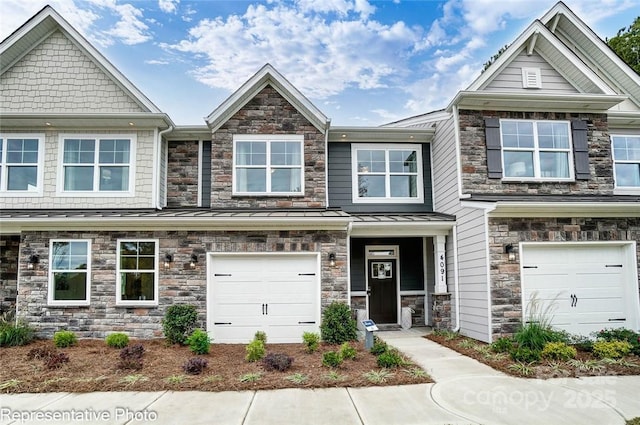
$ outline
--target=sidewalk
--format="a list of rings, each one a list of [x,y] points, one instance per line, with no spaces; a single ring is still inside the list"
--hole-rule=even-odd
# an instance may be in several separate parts
[[[542,380],[513,378],[423,338],[421,330],[413,329],[409,331],[380,332],[379,336],[408,355],[430,373],[437,383],[405,386],[384,387],[319,389],[314,390],[296,389],[212,393],[204,392],[116,392],[77,394],[60,393],[0,395],[0,424],[143,424],[272,424],[364,424],[368,425],[411,424],[566,424],[623,425],[626,419],[640,416],[640,376]],[[56,420],[47,416],[61,415]]]

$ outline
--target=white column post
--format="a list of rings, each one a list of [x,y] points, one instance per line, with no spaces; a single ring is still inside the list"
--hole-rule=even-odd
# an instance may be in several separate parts
[[[445,249],[446,243],[446,236],[442,235],[438,235],[433,238],[434,244],[434,262],[436,270],[435,277],[435,293],[438,294],[447,293],[446,257],[446,253]]]

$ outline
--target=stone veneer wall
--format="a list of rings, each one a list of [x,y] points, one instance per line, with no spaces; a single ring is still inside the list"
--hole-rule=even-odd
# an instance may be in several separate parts
[[[512,194],[589,195],[613,194],[614,183],[612,170],[613,164],[607,118],[605,114],[577,114],[553,112],[505,112],[460,110],[459,115],[463,193],[470,193],[503,195]],[[488,117],[510,119],[547,120],[563,120],[582,119],[587,121],[588,127],[589,160],[592,177],[588,180],[577,180],[573,182],[505,182],[500,179],[488,179],[485,128],[484,119]]]
[[[520,242],[534,241],[539,242],[574,242],[597,241],[640,241],[640,218],[489,218],[489,224],[491,269],[492,331],[494,339],[503,336],[511,336],[521,322],[522,310],[519,254],[515,262],[509,262],[503,246],[510,243],[516,245]],[[640,261],[640,244],[639,242],[637,257]]]
[[[452,312],[451,303],[452,294],[448,293],[434,293],[432,295],[433,305],[432,312],[433,329],[438,330],[452,330]]]
[[[348,289],[346,232],[338,231],[257,231],[251,232],[231,231],[227,232],[217,231],[190,232],[186,231],[124,232],[23,232],[19,264],[18,316],[35,327],[39,336],[51,337],[56,330],[65,329],[77,332],[78,336],[102,338],[111,332],[120,331],[139,338],[162,337],[161,320],[167,307],[173,304],[187,303],[196,305],[199,313],[198,326],[206,327],[206,252],[319,252],[321,256],[321,302],[323,308],[334,301],[347,302]],[[155,307],[116,307],[116,251],[117,239],[158,238],[160,264],[165,253],[173,253],[174,259],[170,269],[159,268],[159,305]],[[91,305],[82,307],[59,307],[47,306],[49,255],[49,239],[92,239],[91,288]],[[32,254],[40,255],[40,263],[33,271],[26,268],[27,258]],[[199,260],[195,269],[189,267],[191,253],[198,253]],[[336,252],[336,266],[332,268],[326,260],[330,252]]]
[[[17,283],[18,263],[20,240],[19,235],[1,235],[0,241],[0,313],[3,313],[14,308],[17,291]]]
[[[168,141],[167,189],[167,207],[196,207],[198,204],[198,177],[199,155],[199,142],[195,141]]]
[[[325,136],[271,86],[267,86],[251,100],[212,135],[212,158],[211,169],[212,173],[211,208],[322,208],[326,207],[325,198]],[[244,196],[240,197],[232,197],[233,134],[296,134],[304,136],[304,182],[305,192],[303,196],[277,197]]]

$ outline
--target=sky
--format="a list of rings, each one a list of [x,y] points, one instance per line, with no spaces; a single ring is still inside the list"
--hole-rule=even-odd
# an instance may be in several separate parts
[[[271,0],[265,1],[109,0],[0,0],[0,40],[6,37],[48,3],[84,36],[137,87],[178,125],[203,125],[206,117],[266,63],[270,63],[332,121],[333,126],[374,126],[446,107],[457,91],[464,89],[479,75],[484,63],[503,46],[512,42],[534,19],[539,19],[557,0],[380,0]],[[566,4],[602,38],[610,38],[640,15],[640,0],[565,0]]]

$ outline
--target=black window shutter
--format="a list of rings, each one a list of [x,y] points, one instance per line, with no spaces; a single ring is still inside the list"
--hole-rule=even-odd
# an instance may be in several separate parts
[[[494,179],[501,179],[503,175],[502,162],[500,132],[500,122],[498,118],[485,118],[485,126],[486,146],[488,177]]]
[[[574,155],[575,171],[577,180],[589,180],[591,176],[589,164],[589,153],[587,133],[587,125],[586,121],[580,120],[572,120],[571,124]]]

